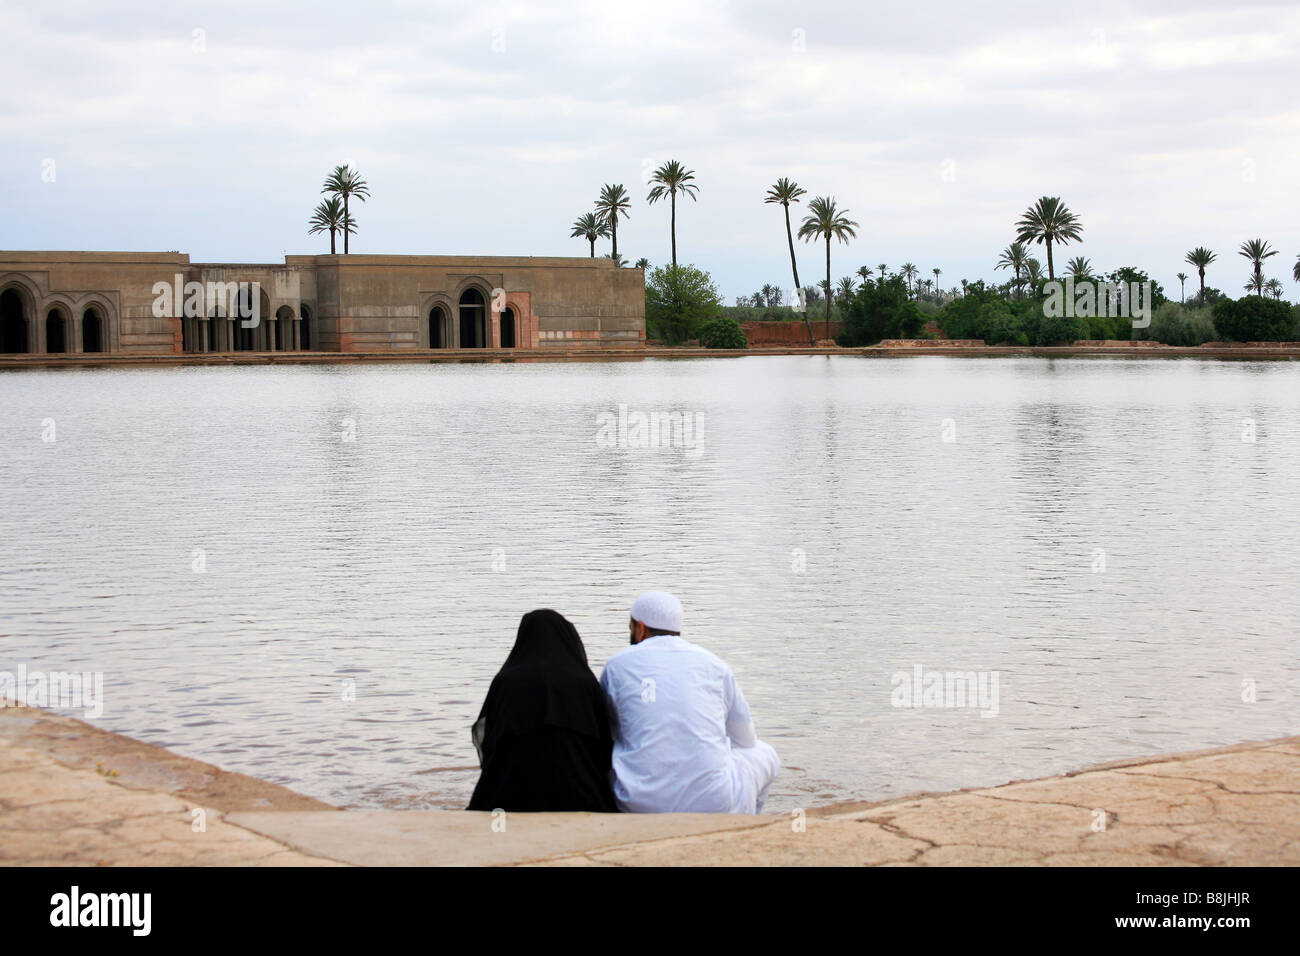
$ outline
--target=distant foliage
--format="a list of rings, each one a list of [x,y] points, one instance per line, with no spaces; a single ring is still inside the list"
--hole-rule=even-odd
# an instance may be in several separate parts
[[[862,346],[875,344],[884,339],[917,338],[926,318],[910,299],[906,280],[896,273],[885,279],[865,280],[859,290],[850,298],[841,299],[842,316],[848,327],[836,340],[841,346]]]
[[[709,274],[691,265],[659,267],[653,270],[647,279],[645,284],[647,337],[662,340],[671,345],[677,344],[696,337],[706,322],[718,315],[721,303],[718,290]]]
[[[1228,299],[1221,300],[1213,306],[1213,323],[1220,339],[1224,341],[1242,342],[1261,341],[1286,341],[1293,335],[1294,323],[1291,306],[1287,303],[1258,295],[1249,295],[1235,301]]]
[[[1207,342],[1215,341],[1218,337],[1213,321],[1211,308],[1205,307],[1201,308],[1187,307],[1171,301],[1163,304],[1154,311],[1150,328],[1133,330],[1133,339],[1153,341],[1175,346],[1198,346]]]
[[[732,318],[724,317],[719,317],[706,322],[699,331],[699,342],[703,347],[713,349],[743,349],[748,348],[748,340],[740,324]]]

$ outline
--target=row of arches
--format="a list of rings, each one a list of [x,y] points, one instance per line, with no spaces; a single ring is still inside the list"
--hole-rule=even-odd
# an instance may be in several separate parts
[[[435,305],[428,312],[428,340],[430,349],[461,348],[487,348],[490,344],[490,331],[487,304],[482,292],[475,288],[468,288],[462,293],[456,307],[456,319],[454,323],[443,305]],[[517,343],[515,311],[508,306],[499,315],[499,348],[515,348]]]
[[[281,306],[272,317],[268,315],[269,307],[264,293],[257,326],[245,327],[240,317],[227,317],[222,310],[215,310],[207,317],[186,317],[181,320],[182,351],[189,353],[256,351],[304,351],[312,349],[315,338],[313,316],[309,305],[300,305],[300,316],[288,305]],[[240,313],[247,314],[247,303],[240,303]]]
[[[78,310],[62,304],[48,308],[42,321],[37,319],[17,289],[11,287],[0,291],[0,353],[13,354],[36,353],[103,352],[108,350],[108,328],[105,311],[98,305],[85,306]]]

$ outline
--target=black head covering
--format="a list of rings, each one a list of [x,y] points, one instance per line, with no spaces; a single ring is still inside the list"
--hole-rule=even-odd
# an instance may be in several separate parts
[[[615,810],[608,777],[612,744],[605,693],[588,666],[585,650],[575,627],[555,610],[543,609],[530,612],[521,619],[513,649],[492,683],[471,735],[483,769],[469,809],[582,810]]]

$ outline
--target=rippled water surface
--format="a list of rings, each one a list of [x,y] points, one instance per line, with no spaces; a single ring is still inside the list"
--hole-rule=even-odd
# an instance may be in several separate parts
[[[0,373],[0,666],[104,672],[106,705],[96,724],[347,806],[463,806],[477,778],[469,728],[525,610],[551,605],[576,622],[595,669],[626,644],[626,607],[640,589],[670,588],[686,603],[686,636],[718,653],[735,668],[761,733],[785,761],[768,809],[1001,782],[1118,758],[1300,733],[1296,667],[1300,609],[1300,364],[1179,361],[810,357],[754,357],[723,360],[350,367],[49,370]],[[998,672],[997,716],[968,707],[892,707],[893,675],[923,671]],[[630,412],[684,412],[702,423],[696,447],[603,447],[597,430],[624,403]]]

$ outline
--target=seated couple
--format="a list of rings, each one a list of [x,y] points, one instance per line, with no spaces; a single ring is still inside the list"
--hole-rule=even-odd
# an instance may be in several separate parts
[[[756,738],[748,706],[729,667],[712,653],[681,638],[682,606],[672,594],[651,591],[638,597],[631,609],[629,627],[632,646],[610,657],[598,683],[588,665],[584,646],[574,626],[554,610],[535,610],[523,616],[512,651],[493,682],[472,733],[482,771],[468,810],[758,813],[780,765],[774,748]]]

